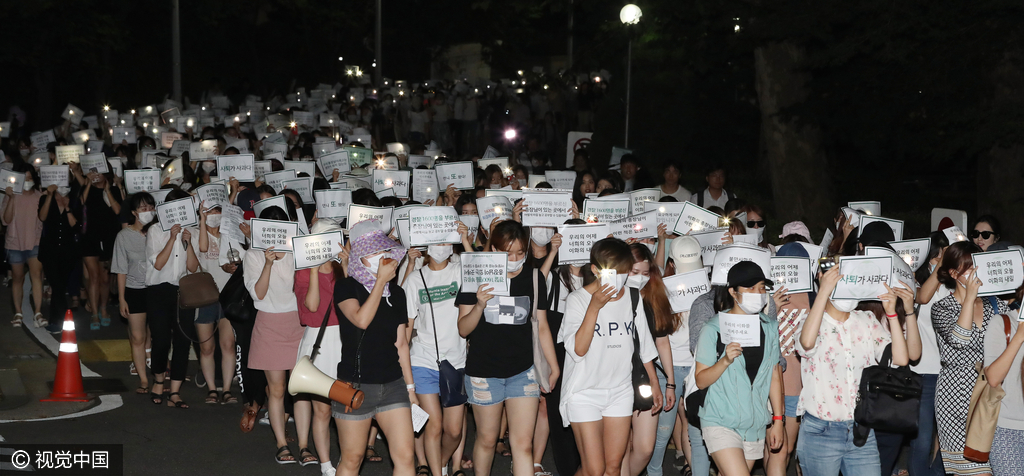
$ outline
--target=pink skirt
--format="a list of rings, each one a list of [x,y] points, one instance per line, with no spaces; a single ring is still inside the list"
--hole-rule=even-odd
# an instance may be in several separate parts
[[[299,320],[297,310],[283,313],[272,313],[259,311],[256,316],[251,339],[248,364],[249,369],[264,370],[291,370],[295,365],[300,342],[304,332]]]

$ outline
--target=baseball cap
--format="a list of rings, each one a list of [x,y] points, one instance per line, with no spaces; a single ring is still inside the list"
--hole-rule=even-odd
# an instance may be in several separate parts
[[[752,261],[741,261],[730,268],[727,275],[728,287],[753,287],[759,282],[764,282],[766,286],[774,286],[774,282],[765,278],[761,267]]]
[[[683,273],[692,271],[703,268],[701,256],[701,247],[698,241],[693,237],[684,235],[677,238],[673,239],[669,249],[669,257],[674,261],[677,273]]]

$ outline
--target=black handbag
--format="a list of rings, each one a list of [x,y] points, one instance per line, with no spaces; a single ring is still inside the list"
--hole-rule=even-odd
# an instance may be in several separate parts
[[[640,356],[640,344],[638,332],[636,330],[636,311],[640,298],[639,289],[635,288],[629,287],[630,296],[633,314],[632,336],[633,340],[632,369],[632,379],[634,394],[634,398],[633,407],[634,411],[647,411],[652,409],[654,405],[652,383],[646,369]]]
[[[424,292],[427,296],[428,302],[431,312],[431,319],[434,331],[435,349],[437,357],[437,363],[439,371],[439,395],[442,406],[446,408],[463,405],[468,402],[468,396],[465,388],[464,377],[464,370],[456,369],[447,359],[441,360],[439,354],[439,348],[436,324],[430,292],[421,269],[420,268],[419,273],[423,282]]]
[[[257,311],[254,306],[254,302],[244,283],[243,268],[240,264],[229,279],[221,291],[219,299],[224,316],[232,322],[247,322],[254,319]]]
[[[891,343],[885,349],[878,365],[868,367],[864,369],[861,378],[857,405],[854,414],[856,424],[863,427],[891,433],[909,434],[917,432],[919,409],[923,386],[923,377],[912,371],[907,365],[891,369]]]

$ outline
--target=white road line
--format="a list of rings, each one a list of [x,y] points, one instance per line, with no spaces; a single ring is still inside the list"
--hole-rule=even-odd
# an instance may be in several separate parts
[[[123,401],[120,395],[99,395],[100,404],[91,408],[78,412],[66,415],[51,417],[34,419],[18,420],[0,420],[0,424],[23,422],[48,421],[76,418],[100,413],[116,409],[123,405]]]

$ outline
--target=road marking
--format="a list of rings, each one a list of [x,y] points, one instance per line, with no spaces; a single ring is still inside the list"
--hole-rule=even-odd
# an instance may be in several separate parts
[[[0,420],[0,424],[23,422],[45,421],[49,421],[65,419],[77,418],[109,411],[123,406],[123,400],[120,395],[99,395],[100,404],[82,411],[70,414],[59,416],[34,419],[16,420]]]

